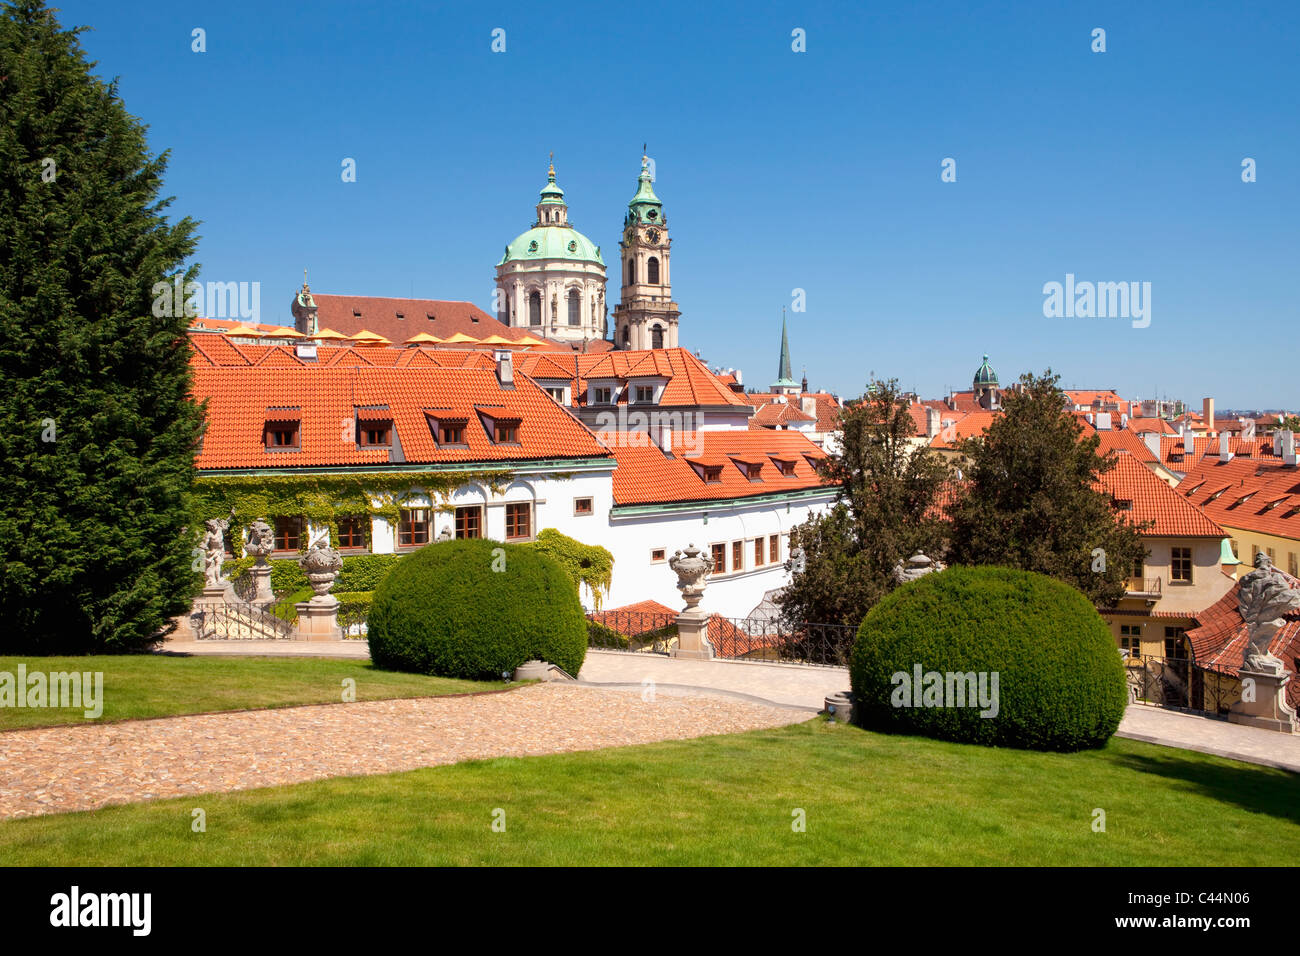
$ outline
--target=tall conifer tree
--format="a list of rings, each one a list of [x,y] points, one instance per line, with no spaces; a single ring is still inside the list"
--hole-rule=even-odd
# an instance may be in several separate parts
[[[126,111],[114,84],[97,79],[78,40],[81,29],[63,30],[41,0],[13,0],[0,9],[0,622],[0,650],[44,653],[93,650],[122,651],[146,647],[170,627],[169,620],[186,609],[193,585],[194,528],[187,529],[186,497],[193,480],[193,455],[201,427],[201,411],[191,400],[183,306],[155,316],[153,286],[174,276],[195,250],[194,222],[187,217],[172,225],[163,214],[170,200],[158,197],[167,154],[150,155],[143,125]]]

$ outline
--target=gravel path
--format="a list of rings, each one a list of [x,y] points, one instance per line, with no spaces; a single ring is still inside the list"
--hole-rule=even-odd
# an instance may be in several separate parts
[[[649,702],[640,694],[552,682],[496,694],[349,703],[16,731],[0,733],[0,819],[89,809],[144,800],[288,784],[331,777],[388,773],[475,759],[589,750],[774,727],[808,719],[805,712],[724,698],[659,696]]]

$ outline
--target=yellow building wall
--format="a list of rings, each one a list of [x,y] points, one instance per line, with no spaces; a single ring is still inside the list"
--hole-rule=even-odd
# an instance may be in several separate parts
[[[1236,576],[1239,577],[1253,570],[1253,548],[1257,546],[1262,552],[1272,548],[1274,552],[1273,563],[1278,569],[1293,575],[1300,576],[1300,540],[1233,527],[1221,523],[1228,537],[1235,542],[1235,553],[1241,563],[1237,568]]]

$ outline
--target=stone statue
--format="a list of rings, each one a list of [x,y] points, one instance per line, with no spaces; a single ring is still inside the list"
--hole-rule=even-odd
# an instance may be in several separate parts
[[[1300,608],[1300,589],[1292,586],[1288,578],[1275,568],[1266,552],[1261,551],[1255,555],[1254,569],[1240,580],[1238,594],[1238,611],[1247,626],[1248,644],[1245,655],[1246,669],[1267,673],[1283,673],[1284,663],[1270,652],[1271,639],[1284,624],[1284,615]]]
[[[896,565],[894,569],[894,577],[902,585],[936,571],[944,570],[946,566],[941,562],[935,561],[922,553],[918,552],[908,559],[907,566]]]
[[[443,528],[436,537],[435,541],[440,542],[449,541],[454,539],[454,534],[450,528]]]
[[[691,543],[686,549],[676,551],[668,562],[669,566],[678,576],[677,586],[686,602],[686,610],[691,611],[697,608],[702,598],[706,585],[706,581],[712,569],[712,562],[702,556],[702,552]]]
[[[267,557],[274,551],[274,540],[272,527],[263,519],[257,519],[249,528],[245,548],[247,553],[255,557],[257,565],[265,565]]]
[[[221,519],[206,519],[205,524],[206,530],[201,542],[204,553],[205,588],[218,588],[227,583],[222,577],[221,571],[225,556],[225,544],[224,535],[235,513],[233,508],[229,518]]]

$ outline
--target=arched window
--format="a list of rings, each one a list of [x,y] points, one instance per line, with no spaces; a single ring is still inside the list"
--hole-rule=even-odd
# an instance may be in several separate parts
[[[664,336],[662,327],[656,326],[652,328],[652,348],[661,349],[664,347]]]
[[[571,326],[577,326],[581,324],[580,315],[580,299],[579,292],[575,289],[568,292],[568,324]]]
[[[636,283],[636,277],[635,260],[631,258],[627,262],[627,284],[631,285]]]
[[[529,294],[529,319],[530,325],[539,326],[542,324],[541,306],[541,297],[539,291],[534,291]]]
[[[652,284],[659,284],[660,278],[659,261],[657,257],[650,257],[648,261],[648,282]]]

